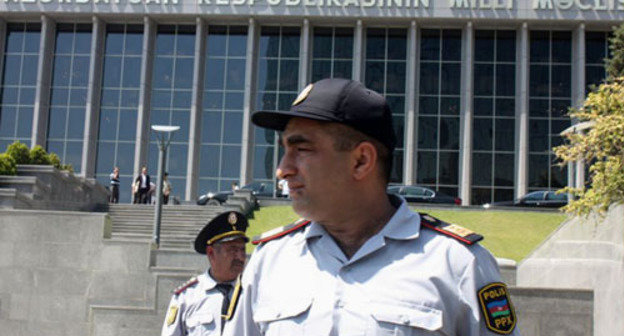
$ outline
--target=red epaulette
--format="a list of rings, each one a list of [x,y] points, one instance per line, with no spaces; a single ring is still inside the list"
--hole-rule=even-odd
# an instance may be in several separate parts
[[[424,227],[435,231],[451,237],[467,245],[472,245],[480,241],[484,238],[483,236],[463,227],[453,224],[447,223],[443,221],[424,213],[419,213],[421,218],[421,225]]]
[[[177,295],[181,294],[183,292],[188,288],[198,283],[199,282],[197,278],[198,277],[194,277],[192,278],[182,285],[178,287],[174,290],[174,294]]]
[[[252,244],[256,245],[270,241],[286,235],[290,233],[298,230],[303,228],[308,225],[311,221],[304,219],[299,219],[293,223],[280,227],[273,229],[253,238],[252,240]]]

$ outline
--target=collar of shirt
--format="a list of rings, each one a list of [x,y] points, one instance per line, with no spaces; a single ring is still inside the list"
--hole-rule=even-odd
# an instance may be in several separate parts
[[[208,291],[214,289],[218,283],[210,274],[208,269],[207,271],[200,275],[198,277],[200,284],[201,288],[205,291]],[[233,286],[235,281],[231,281],[229,282],[225,282],[223,283],[228,283]]]
[[[416,213],[409,209],[406,201],[402,197],[400,205],[388,223],[383,227],[381,231],[369,238],[366,242],[348,262],[353,262],[359,259],[385,245],[385,238],[396,240],[411,240],[419,237],[420,227],[420,216]],[[311,239],[320,237],[322,240],[329,239],[333,241],[326,230],[321,225],[313,221],[304,234],[305,241],[309,243]],[[333,246],[329,246],[329,252],[333,254],[344,262],[348,261],[344,259],[344,254],[338,252]]]
[[[199,276],[200,284],[202,287],[203,291],[208,291],[214,289],[217,284],[217,283],[212,277],[209,273],[209,270],[208,270]]]

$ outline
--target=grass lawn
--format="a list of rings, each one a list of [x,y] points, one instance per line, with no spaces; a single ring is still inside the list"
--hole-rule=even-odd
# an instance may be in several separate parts
[[[541,243],[566,217],[563,213],[552,213],[513,211],[468,211],[446,210],[428,210],[414,209],[418,211],[425,212],[437,218],[463,226],[483,235],[485,239],[480,243],[487,248],[497,257],[507,258],[519,262]],[[273,206],[269,207],[262,207],[254,213],[254,218],[250,220],[248,235],[252,237],[276,227],[285,225],[295,221],[298,217],[290,206]],[[252,252],[255,246],[248,244],[247,248],[248,252]]]

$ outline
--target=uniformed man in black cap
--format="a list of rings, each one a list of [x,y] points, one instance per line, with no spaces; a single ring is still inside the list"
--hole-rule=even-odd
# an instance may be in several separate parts
[[[186,283],[175,290],[169,306],[162,330],[162,336],[204,335],[220,335],[225,321],[232,315],[237,297],[240,293],[240,287],[236,286],[238,277],[243,270],[246,260],[245,243],[249,241],[245,233],[248,226],[247,218],[240,213],[231,211],[220,214],[208,223],[200,232],[195,240],[194,247],[198,253],[207,255],[210,265],[209,269],[204,273],[191,279]]]
[[[253,241],[259,243],[242,276],[242,294],[235,314],[224,330],[224,336],[412,335],[485,336],[503,335],[518,336],[514,309],[494,258],[477,242],[484,237],[466,229],[412,211],[404,199],[386,194],[396,142],[390,109],[383,96],[358,82],[344,79],[324,79],[306,87],[294,101],[289,111],[260,111],[252,114],[252,122],[258,126],[280,131],[284,152],[275,175],[288,181],[293,210],[305,219],[265,234]]]

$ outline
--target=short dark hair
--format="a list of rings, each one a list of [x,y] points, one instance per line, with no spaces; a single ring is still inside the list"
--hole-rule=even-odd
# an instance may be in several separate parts
[[[375,148],[377,152],[381,176],[384,178],[386,184],[389,184],[393,158],[389,148],[374,138],[363,133],[349,126],[342,124],[329,121],[324,129],[334,140],[334,149],[338,151],[349,151],[353,149],[362,142],[370,142]]]

